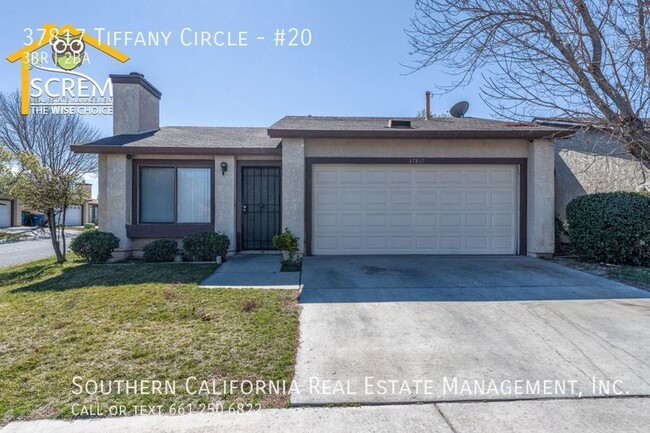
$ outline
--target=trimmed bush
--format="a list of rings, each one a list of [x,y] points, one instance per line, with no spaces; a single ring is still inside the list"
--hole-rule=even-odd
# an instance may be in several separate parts
[[[143,260],[150,262],[173,262],[178,252],[178,245],[176,241],[172,240],[156,240],[144,246],[143,251]]]
[[[186,255],[195,261],[215,261],[217,257],[225,258],[230,245],[230,241],[226,235],[218,232],[204,232],[200,233],[194,233],[187,236],[182,240],[183,249]]]
[[[568,234],[575,251],[583,259],[617,264],[650,265],[650,196],[640,193],[615,192],[588,195],[577,197],[568,204],[566,210],[568,226]]]
[[[111,257],[113,251],[119,247],[119,239],[111,233],[93,230],[89,230],[83,232],[70,242],[70,249],[75,253],[90,263],[106,263]]]
[[[93,223],[87,223],[85,224],[84,225],[84,230],[94,230],[96,229],[96,225]]]

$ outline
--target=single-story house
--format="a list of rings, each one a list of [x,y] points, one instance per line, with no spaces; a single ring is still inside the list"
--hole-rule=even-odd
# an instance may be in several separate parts
[[[514,254],[544,256],[554,252],[554,139],[574,133],[568,129],[529,123],[520,123],[472,118],[382,118],[286,116],[268,128],[199,127],[159,127],[160,92],[140,74],[111,75],[114,99],[113,136],[73,147],[73,151],[99,154],[99,224],[102,230],[114,233],[121,240],[117,258],[139,253],[145,244],[158,238],[179,238],[196,231],[220,231],[230,237],[232,251],[272,249],[272,236],[287,228],[300,238],[300,249],[307,255],[348,254]]]

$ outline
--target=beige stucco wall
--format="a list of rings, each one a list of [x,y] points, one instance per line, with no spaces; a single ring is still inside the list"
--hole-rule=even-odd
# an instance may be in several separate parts
[[[114,103],[113,116],[113,135],[128,134],[135,134],[152,131],[159,129],[159,99],[146,89],[139,84],[135,83],[113,83],[113,99]]]
[[[216,156],[215,161],[215,230],[226,234],[230,240],[230,245],[229,254],[236,252],[236,210],[235,206],[236,176],[236,161],[234,156]],[[222,176],[220,164],[225,161],[228,165],[227,171]]]
[[[528,160],[528,199],[527,214],[528,236],[527,240],[528,246],[528,254],[535,256],[553,255],[555,246],[554,203],[555,188],[554,183],[554,148],[552,140],[535,140],[527,146],[529,151]]]
[[[114,155],[101,154],[98,160],[98,200],[101,205],[98,210],[98,222],[101,230],[113,233],[120,239],[120,248],[114,252],[114,257],[118,259],[126,257],[131,253],[131,241],[126,235],[126,225],[131,223],[131,200],[132,178],[132,167],[131,160],[127,159],[126,155],[118,154]]]
[[[620,141],[606,132],[582,130],[572,137],[555,140],[555,183],[556,187],[555,202],[556,212],[561,219],[566,219],[566,205],[575,197],[586,194],[616,191],[645,191],[650,190],[650,169],[640,163],[628,152]]]
[[[292,139],[283,139],[282,144],[282,230],[288,228],[299,240],[300,249],[301,253],[305,251],[305,208],[304,204],[305,192],[305,143],[303,139]]]
[[[305,143],[305,157],[312,157],[442,157],[464,157],[468,158],[479,157],[505,157],[524,158],[528,156],[527,140],[419,140],[415,139],[403,140],[385,139],[381,140],[365,139],[307,139]]]

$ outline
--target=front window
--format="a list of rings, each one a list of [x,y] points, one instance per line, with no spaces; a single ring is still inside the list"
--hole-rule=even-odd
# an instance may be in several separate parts
[[[140,170],[140,204],[139,223],[211,223],[211,168],[205,167],[150,167],[142,166]]]

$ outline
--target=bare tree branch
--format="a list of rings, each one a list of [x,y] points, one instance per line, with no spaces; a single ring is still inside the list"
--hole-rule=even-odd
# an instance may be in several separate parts
[[[581,118],[616,133],[635,157],[644,162],[650,160],[650,132],[647,122],[650,112],[650,0],[416,0],[415,14],[407,31],[415,60],[412,69],[417,70],[436,64],[443,66],[446,72],[459,79],[440,89],[446,91],[468,84],[478,71],[486,82],[482,90],[482,99],[500,118],[523,119],[533,116]]]
[[[32,210],[41,211],[46,215],[52,243],[58,262],[65,261],[66,252],[65,229],[65,216],[67,207],[71,204],[77,204],[88,198],[85,189],[80,185],[83,175],[95,172],[97,167],[97,159],[94,155],[76,154],[71,150],[70,145],[91,141],[98,137],[98,131],[78,116],[68,115],[45,115],[38,114],[23,116],[20,110],[20,96],[18,91],[7,95],[0,93],[0,151],[11,152],[21,171],[15,175],[10,190],[11,194]],[[56,218],[60,213],[63,223],[59,237]]]
[[[85,174],[94,173],[97,168],[97,157],[90,154],[76,154],[70,149],[70,145],[92,141],[99,136],[98,130],[76,115],[31,115],[25,116],[20,113],[20,95],[17,91],[9,94],[0,94],[0,144],[16,155],[24,151],[30,152],[38,157],[42,165],[52,170],[53,174],[63,176],[75,175],[80,178]]]

